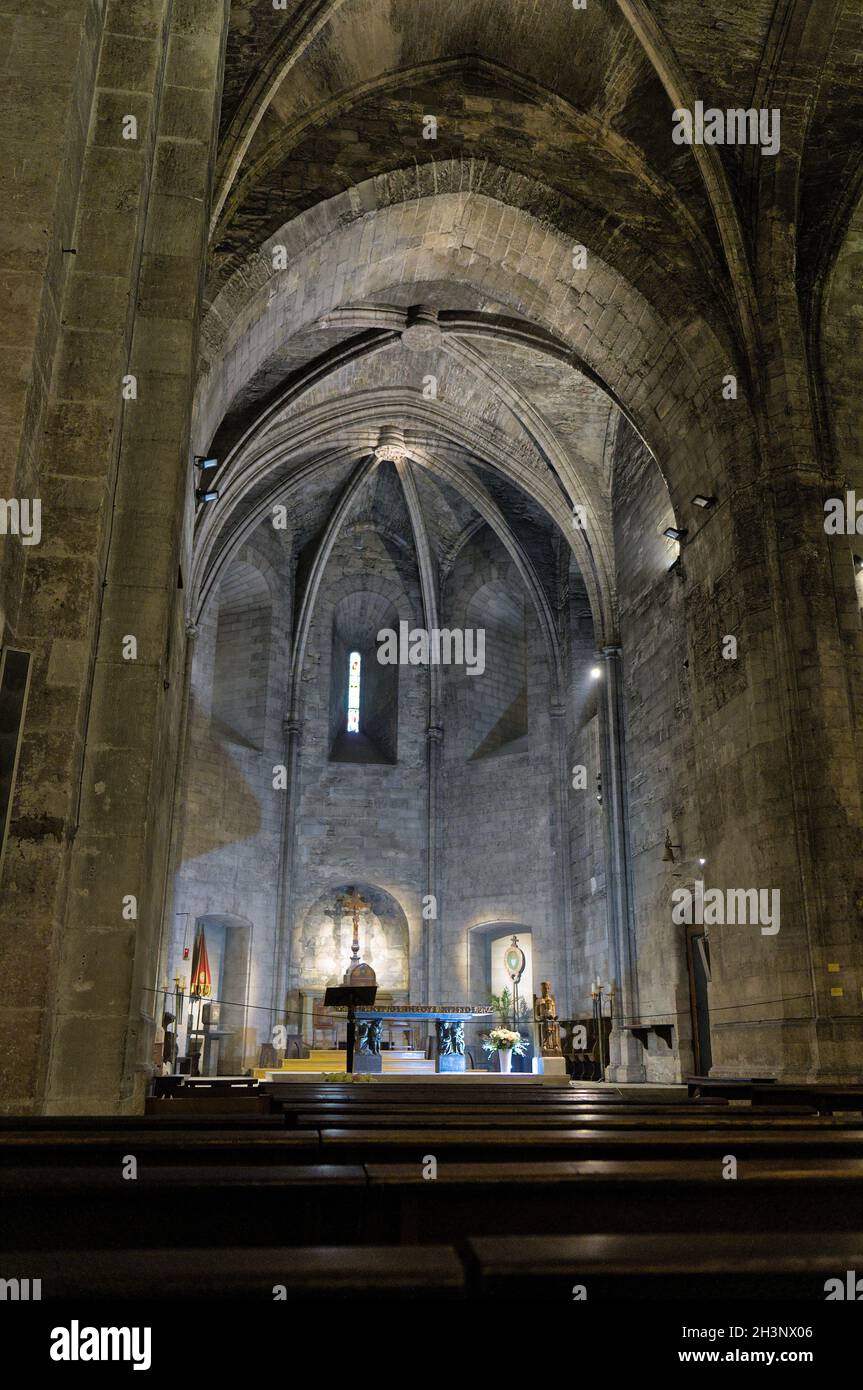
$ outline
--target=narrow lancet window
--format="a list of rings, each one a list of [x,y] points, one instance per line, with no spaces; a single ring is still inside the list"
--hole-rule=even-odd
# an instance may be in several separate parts
[[[349,654],[349,674],[347,722],[347,733],[359,733],[360,688],[361,672],[361,658],[359,653],[355,651]]]

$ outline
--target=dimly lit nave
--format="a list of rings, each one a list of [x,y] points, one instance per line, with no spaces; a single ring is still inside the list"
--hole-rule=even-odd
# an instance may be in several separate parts
[[[0,503],[0,1188],[7,1219],[0,1281],[39,1281],[47,1298],[582,1298],[835,1298],[826,1285],[863,1265],[863,885],[861,787],[863,540],[859,395],[863,13],[857,0],[460,0],[8,0],[0,3],[8,66],[2,252],[4,493]]]

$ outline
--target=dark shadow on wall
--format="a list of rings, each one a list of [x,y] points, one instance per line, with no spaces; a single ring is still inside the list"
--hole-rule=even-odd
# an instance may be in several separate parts
[[[234,757],[212,733],[209,718],[200,710],[192,695],[189,714],[190,728],[189,772],[185,792],[183,852],[182,864],[225,847],[254,838],[261,830],[262,818],[259,797]]]

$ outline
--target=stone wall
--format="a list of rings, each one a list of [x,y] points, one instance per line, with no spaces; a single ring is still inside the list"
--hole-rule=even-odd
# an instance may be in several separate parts
[[[398,669],[397,762],[392,763],[331,760],[334,689],[331,668],[334,653],[341,657],[355,639],[366,652],[366,664],[376,660],[377,643],[368,647],[368,604],[358,605],[352,619],[351,596],[378,594],[383,605],[371,616],[408,621],[412,628],[423,624],[417,569],[410,549],[395,547],[373,529],[363,528],[363,551],[356,550],[352,536],[345,532],[337,542],[324,574],[311,625],[302,676],[302,724],[299,781],[295,812],[288,987],[292,990],[319,980],[318,960],[304,928],[312,905],[355,883],[374,884],[398,902],[410,926],[410,987],[419,996],[423,988],[419,925],[424,881],[426,794],[425,738],[428,719],[428,672],[420,666],[404,665]],[[333,978],[320,983],[340,983],[348,958],[333,966]],[[335,622],[342,641],[333,644]]]
[[[554,760],[552,754],[547,653],[525,590],[498,540],[485,528],[466,544],[447,579],[443,608],[445,626],[487,624],[487,673],[474,676],[455,666],[447,669],[445,678],[442,801],[444,811],[443,872],[442,990],[457,1002],[467,990],[466,931],[494,921],[521,924],[533,933],[534,979],[562,980],[560,952],[562,935],[556,909],[552,833]],[[527,735],[515,724],[512,741],[493,746],[489,734],[506,716],[524,673]]]
[[[629,844],[632,870],[633,910],[641,1023],[674,1025],[674,1049],[653,1033],[645,1060],[648,1080],[671,1081],[692,1070],[690,1008],[684,927],[671,924],[671,892],[698,875],[697,859],[705,853],[699,838],[692,769],[693,730],[689,697],[683,585],[676,545],[661,534],[674,523],[668,492],[657,464],[626,422],[621,422],[616,441],[613,502],[615,549],[623,672]],[[663,860],[666,830],[677,847],[675,864]]]
[[[273,999],[274,964],[278,937],[277,907],[286,789],[272,785],[284,757],[282,693],[291,631],[291,554],[268,523],[237,553],[194,636],[184,775],[180,796],[182,827],[164,972],[171,984],[176,974],[189,978],[191,960],[183,958],[183,947],[192,945],[198,918],[230,919],[251,928],[251,965],[244,1025],[259,1043],[269,1040],[273,1023],[282,1021]],[[245,640],[225,642],[226,622],[231,625],[241,617]],[[246,1041],[246,1065],[256,1064],[257,1047]],[[254,642],[255,666],[249,664],[249,644]],[[254,712],[254,727],[238,728]],[[249,695],[248,705],[239,701],[243,690]]]

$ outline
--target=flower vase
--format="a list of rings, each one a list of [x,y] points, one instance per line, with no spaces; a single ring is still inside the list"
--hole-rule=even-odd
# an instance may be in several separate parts
[[[498,1054],[501,1074],[510,1074],[512,1061],[512,1048],[500,1048]]]

